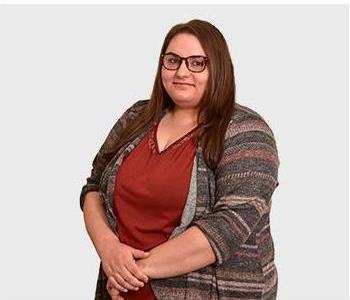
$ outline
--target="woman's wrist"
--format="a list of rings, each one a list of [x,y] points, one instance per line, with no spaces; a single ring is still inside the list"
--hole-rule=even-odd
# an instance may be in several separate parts
[[[148,262],[149,262],[148,258],[143,258],[145,259],[140,259],[136,261],[136,265],[139,267],[140,271],[144,274],[150,279],[152,279],[152,271],[150,266]]]
[[[102,257],[104,254],[105,250],[105,246],[112,245],[112,243],[116,244],[120,244],[120,241],[118,237],[112,232],[111,232],[101,237],[101,239],[99,245],[96,245],[96,249],[100,258],[102,259]]]

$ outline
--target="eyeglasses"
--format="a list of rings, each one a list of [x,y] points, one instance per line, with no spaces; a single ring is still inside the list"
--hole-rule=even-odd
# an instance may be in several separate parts
[[[168,70],[178,70],[182,64],[182,60],[185,60],[186,67],[192,72],[198,73],[204,71],[206,67],[208,59],[208,57],[199,55],[197,55],[186,57],[182,57],[174,53],[170,52],[169,53],[163,54],[161,55],[162,59],[162,63],[164,67]]]

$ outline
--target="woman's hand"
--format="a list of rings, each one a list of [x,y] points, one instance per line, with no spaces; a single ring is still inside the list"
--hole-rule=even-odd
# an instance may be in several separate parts
[[[116,289],[118,293],[127,292],[128,290],[120,286],[120,284],[116,282],[116,281],[111,275],[108,279],[107,285],[107,289],[109,286],[110,290],[111,288]],[[150,279],[150,277],[148,273],[148,267],[146,261],[148,259],[140,259],[136,261],[136,264],[140,271],[144,274]],[[119,300],[119,298],[117,299]]]
[[[139,259],[148,257],[149,253],[134,248],[122,243],[115,237],[107,242],[101,251],[101,260],[103,269],[112,285],[125,292],[128,290],[137,290],[145,284],[149,279],[140,269],[136,264],[135,258]]]
[[[112,282],[108,279],[106,289],[107,287],[107,290],[109,294],[112,299],[113,300],[125,300],[123,299],[125,298],[120,295],[120,291],[113,286]]]

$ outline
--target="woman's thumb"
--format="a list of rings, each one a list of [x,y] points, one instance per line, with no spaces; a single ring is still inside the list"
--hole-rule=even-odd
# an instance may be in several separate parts
[[[134,249],[133,252],[134,257],[137,258],[143,258],[148,256],[149,254],[149,252],[147,252],[140,250]]]

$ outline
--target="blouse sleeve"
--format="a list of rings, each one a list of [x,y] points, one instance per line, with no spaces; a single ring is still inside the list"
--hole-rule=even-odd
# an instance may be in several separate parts
[[[116,122],[108,134],[105,140],[93,160],[92,165],[90,176],[86,178],[86,184],[82,187],[80,195],[80,207],[82,211],[84,206],[85,196],[88,192],[93,191],[99,191],[99,184],[102,173],[104,169],[112,158],[115,153],[116,147],[122,131],[126,126],[126,124],[130,119],[135,117],[139,109],[140,105],[144,104],[146,100],[139,100],[126,110],[122,115]]]
[[[247,121],[243,121],[236,124],[230,124],[225,137],[224,154],[215,172],[216,188],[215,203],[212,211],[192,223],[200,228],[207,238],[216,257],[215,266],[220,265],[232,257],[234,253],[248,238],[264,215],[270,213],[271,203],[271,197],[275,189],[279,185],[278,176],[279,158],[273,133],[264,119],[261,117],[247,125]]]

